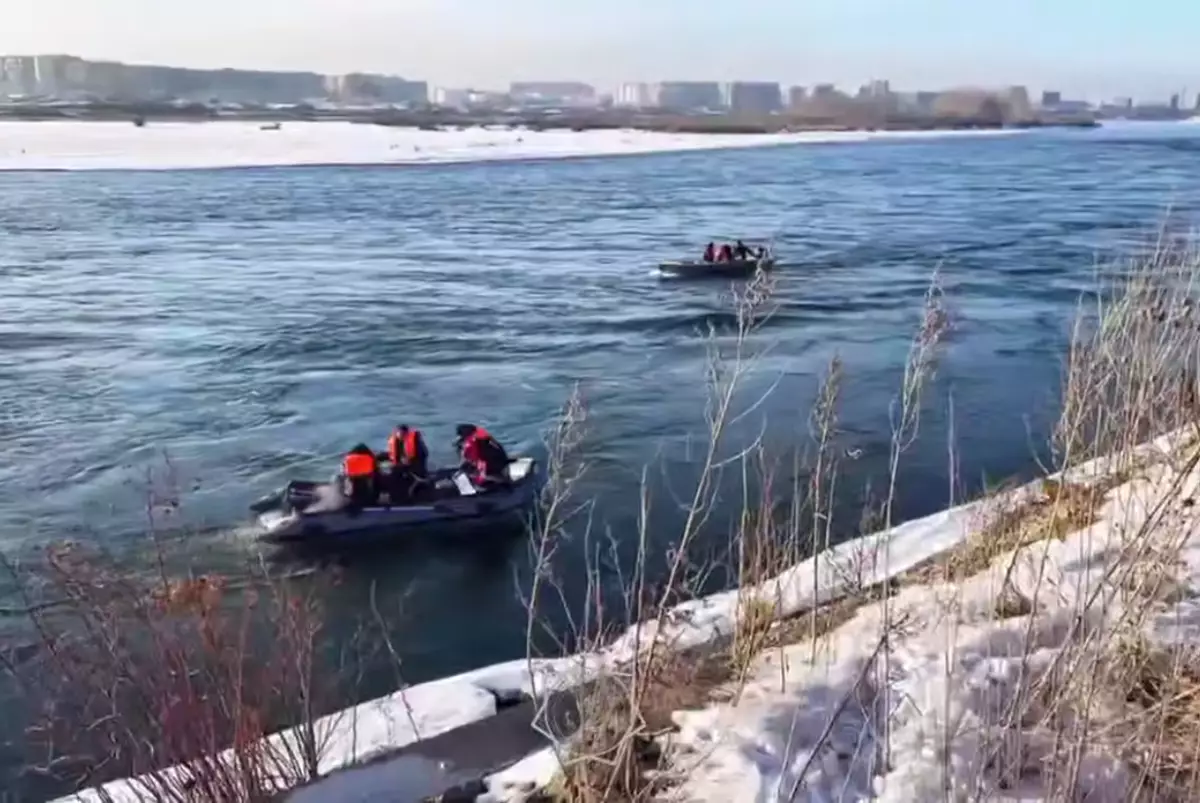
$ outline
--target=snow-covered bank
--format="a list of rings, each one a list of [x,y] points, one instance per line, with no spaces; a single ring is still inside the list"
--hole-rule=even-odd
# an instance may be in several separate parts
[[[528,661],[518,660],[415,686],[321,719],[315,728],[328,741],[319,761],[322,774],[369,760],[414,743],[496,714],[496,697],[539,694],[580,684],[608,668],[628,660],[637,647],[649,643],[657,636],[649,625],[630,631],[601,652],[532,662],[533,678]],[[658,634],[675,648],[704,645],[735,630],[739,602],[749,595],[772,601],[779,617],[793,616],[895,577],[962,543],[990,508],[1037,496],[1042,484],[1034,483],[1006,494],[963,505],[841,545],[801,563],[756,588],[733,590],[681,604],[665,621],[669,632]],[[512,790],[527,790],[530,784],[544,783],[557,766],[548,751],[542,751],[488,780],[491,799],[508,799]],[[386,779],[395,788],[396,762],[381,761],[374,771],[357,774],[360,785],[348,789],[346,777],[326,782],[338,784],[339,800],[363,800]],[[143,795],[144,781],[119,780],[105,785],[102,791],[92,790],[62,799],[122,803],[152,799]],[[1065,480],[1084,483],[1106,476],[1112,467],[1103,459],[1076,468]],[[1147,459],[1175,452],[1180,435],[1165,436],[1143,447],[1140,454]],[[717,732],[710,728],[685,729],[684,736],[702,740]],[[843,682],[863,660],[861,656],[841,669]],[[292,731],[270,737],[275,740],[297,738]],[[318,795],[322,782],[307,788],[306,795]],[[836,697],[838,691],[825,689],[823,699]],[[421,765],[412,770],[428,776],[429,768]],[[856,576],[848,576],[846,566],[856,565]],[[280,785],[287,786],[299,779],[283,778]],[[715,709],[704,716],[729,716]],[[742,733],[735,721],[729,733]],[[729,747],[734,754],[746,746]],[[409,757],[400,764],[415,764]],[[424,776],[419,786],[429,785]]]
[[[765,135],[675,134],[629,130],[611,131],[535,131],[475,128],[464,130],[429,131],[338,122],[288,122],[278,130],[263,130],[259,124],[240,122],[186,123],[149,123],[143,128],[116,122],[53,121],[49,122],[0,122],[0,170],[189,169],[273,166],[411,164],[606,156],[811,143],[861,142],[871,140],[1010,135],[1018,131],[852,132],[813,132]]]
[[[1195,791],[1195,735],[1196,655],[1200,645],[1200,516],[1193,505],[1200,483],[1195,460],[1176,460],[1146,466],[1106,495],[1093,522],[1060,539],[1052,536],[997,555],[985,568],[965,578],[909,585],[884,604],[870,602],[816,646],[808,641],[761,654],[737,702],[677,713],[670,763],[681,783],[674,793],[688,801],[787,801],[1080,800],[1114,803],[1138,799],[1181,800]]]

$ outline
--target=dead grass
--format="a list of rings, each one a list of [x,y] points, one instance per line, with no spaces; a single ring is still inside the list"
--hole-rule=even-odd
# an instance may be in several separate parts
[[[905,573],[903,579],[906,584],[924,584],[944,582],[960,582],[985,570],[1001,557],[1038,542],[1050,539],[1060,540],[1095,523],[1109,491],[1121,484],[1123,478],[1109,475],[1091,484],[1063,482],[1053,479],[1042,480],[1039,495],[1034,499],[1012,501],[1004,491],[996,500],[997,504],[988,509],[980,526],[960,544]]]
[[[1137,776],[1129,797],[1135,801],[1194,801],[1200,785],[1200,654],[1193,647],[1153,645],[1140,635],[1112,640],[1106,648],[1099,666],[1101,686],[1106,691],[1100,704],[1105,710],[1092,712],[1112,724],[1096,734],[1096,740],[1131,766]]]
[[[662,651],[653,666],[643,666],[635,689],[631,676],[620,672],[607,674],[581,700],[579,729],[571,744],[571,755],[545,797],[559,803],[589,803],[648,800],[668,788],[672,779],[665,773],[663,739],[674,730],[673,713],[703,705],[719,690],[733,679],[731,655],[727,650],[707,648],[677,652]]]
[[[769,634],[767,646],[774,648],[811,641],[818,641],[848,622],[865,606],[880,601],[881,594],[869,591],[864,591],[852,596],[847,596],[799,616],[787,618],[776,622]]]

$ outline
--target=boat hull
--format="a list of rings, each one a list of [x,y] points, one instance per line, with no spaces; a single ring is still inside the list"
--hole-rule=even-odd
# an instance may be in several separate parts
[[[662,262],[658,267],[660,273],[676,277],[700,278],[707,277],[739,277],[752,275],[758,270],[771,271],[775,265],[775,259],[765,260],[739,260],[723,262],[685,261]]]

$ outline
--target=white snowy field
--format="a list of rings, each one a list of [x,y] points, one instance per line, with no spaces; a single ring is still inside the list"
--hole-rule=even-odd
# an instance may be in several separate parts
[[[1196,441],[1160,440],[1148,464],[1106,494],[1094,522],[1060,539],[1052,537],[1001,553],[970,577],[906,586],[887,603],[869,603],[819,643],[799,643],[760,655],[737,702],[676,713],[670,763],[681,782],[672,794],[689,801],[877,801],[889,803],[954,800],[1023,801],[1069,800],[1110,803],[1138,800],[1176,800],[1196,780],[1178,744],[1194,742],[1197,719],[1178,716],[1194,708],[1196,657],[1200,644],[1200,516],[1193,506],[1200,484]]]
[[[1152,468],[1111,492],[1098,523],[1063,540],[1037,543],[959,584],[911,585],[892,600],[889,621],[905,621],[881,650],[881,635],[887,631],[880,606],[868,605],[831,635],[815,661],[811,643],[761,655],[739,701],[675,715],[681,730],[670,741],[668,754],[684,781],[674,792],[691,801],[784,801],[801,773],[806,781],[797,800],[933,801],[944,788],[970,797],[986,752],[1005,732],[994,716],[1008,697],[1028,688],[1029,674],[1045,673],[1073,636],[1071,623],[1083,620],[1093,629],[1120,611],[1122,584],[1112,582],[1119,538],[1145,519],[1172,473],[1167,458],[1180,452],[1181,435],[1159,437],[1139,451],[1139,460]],[[1041,482],[1002,495],[964,505],[841,545],[797,565],[759,587],[725,592],[679,605],[660,637],[677,648],[706,644],[735,630],[739,607],[748,597],[771,601],[778,617],[792,617],[896,577],[963,543],[989,513],[1039,497]],[[630,631],[601,652],[550,660],[514,661],[415,686],[323,719],[316,728],[328,741],[319,762],[322,775],[357,764],[496,713],[495,692],[534,694],[575,686],[627,661],[638,647],[656,638],[652,626]],[[417,801],[437,787],[440,772],[447,786],[458,781],[455,770],[406,756],[326,778],[293,795],[298,800],[369,801],[386,789],[388,801]],[[549,747],[486,780],[486,801],[516,801],[551,780],[559,765]],[[1200,639],[1200,593],[1198,589],[1152,615],[1148,637]],[[1121,801],[1132,772],[1111,761],[1085,761],[1083,779],[1099,800]],[[135,778],[62,799],[122,803],[151,800],[145,779]],[[1187,570],[1178,582],[1200,589],[1200,544],[1189,543],[1195,516],[1183,528],[1158,528],[1165,538],[1175,538]],[[1004,586],[1036,608],[1037,616],[998,617],[995,607]],[[891,754],[884,770],[879,748],[884,675],[896,704],[887,719]],[[1023,788],[990,800],[1041,800],[1050,797],[1023,763]],[[1107,477],[1112,467],[1103,460],[1075,468],[1063,481],[1086,484]],[[1046,758],[1046,736],[1031,728],[1027,763]],[[1200,478],[1192,475],[1173,498],[1187,499]],[[297,779],[280,777],[279,787],[293,786]]]
[[[816,132],[764,135],[674,134],[628,130],[610,131],[534,131],[492,128],[434,131],[339,122],[287,122],[277,131],[262,130],[260,123],[225,121],[201,123],[149,123],[141,129],[127,122],[60,121],[32,122],[0,122],[0,171],[26,170],[185,169],[281,166],[411,164],[606,156],[811,143],[850,142],[884,139],[1010,135],[1017,131],[945,132]]]

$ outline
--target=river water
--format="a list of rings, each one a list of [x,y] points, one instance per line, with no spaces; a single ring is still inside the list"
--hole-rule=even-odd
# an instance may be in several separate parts
[[[705,329],[731,322],[726,284],[663,281],[652,274],[654,263],[696,251],[712,237],[772,238],[786,266],[777,274],[776,312],[757,340],[770,348],[748,381],[750,389],[779,385],[753,419],[780,449],[800,444],[817,377],[834,352],[843,357],[848,378],[842,436],[860,476],[877,470],[888,448],[888,409],[931,274],[939,270],[953,321],[920,441],[911,453],[900,509],[906,517],[932,512],[948,503],[947,438],[951,420],[960,476],[970,483],[1031,471],[1033,447],[1054,415],[1063,340],[1080,293],[1091,286],[1096,260],[1148,238],[1169,213],[1190,224],[1200,208],[1200,127],[1183,124],[952,138],[547,161],[402,167],[323,167],[164,172],[0,173],[0,549],[17,557],[63,537],[99,542],[136,568],[152,561],[145,533],[146,472],[170,464],[195,569],[229,571],[255,551],[245,526],[247,503],[293,476],[327,476],[341,451],[363,438],[380,444],[399,419],[421,426],[437,459],[449,459],[454,423],[482,421],[515,452],[534,448],[574,383],[580,383],[591,412],[587,495],[596,499],[593,526],[622,542],[635,529],[642,468],[657,478],[686,479],[704,411]],[[403,614],[398,621],[406,679],[410,682],[521,655],[525,620],[513,579],[528,557],[521,538],[477,546],[403,551],[345,565],[329,609],[347,622],[364,611],[369,587]],[[390,675],[365,684],[363,697],[389,690]],[[6,639],[20,639],[16,617],[4,623]]]

